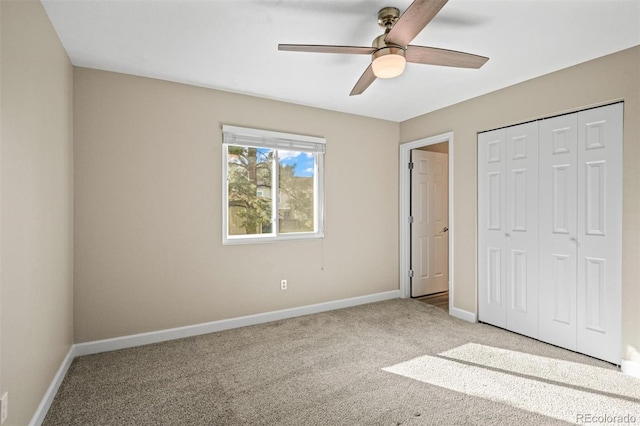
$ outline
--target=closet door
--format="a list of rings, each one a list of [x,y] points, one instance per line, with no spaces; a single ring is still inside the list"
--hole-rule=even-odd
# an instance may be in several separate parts
[[[615,363],[620,363],[621,316],[622,167],[623,104],[619,103],[578,113],[578,214],[577,226],[578,232],[577,285],[577,351]]]
[[[538,123],[528,123],[521,125],[478,134],[478,244],[479,320],[535,338],[538,333]]]
[[[614,363],[620,363],[621,321],[622,183],[623,103],[612,105],[480,134],[478,139],[478,246],[479,320]]]
[[[538,338],[538,122],[533,122],[507,128],[506,135],[506,211],[505,220],[506,230],[505,234],[506,244],[506,294],[507,298],[506,311],[508,329],[534,338]]]
[[[570,114],[540,121],[539,180],[540,198],[539,221],[540,245],[539,293],[540,305],[539,338],[549,343],[576,351],[576,308],[577,202],[577,114]]]
[[[506,297],[505,236],[505,191],[506,149],[505,145],[506,135],[505,128],[478,134],[478,319],[483,322],[506,328]]]

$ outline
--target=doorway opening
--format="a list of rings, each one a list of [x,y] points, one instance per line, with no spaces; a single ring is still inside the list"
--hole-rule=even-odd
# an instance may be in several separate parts
[[[455,290],[453,268],[454,263],[453,254],[453,238],[454,232],[453,209],[453,132],[401,144],[399,157],[400,165],[400,213],[399,217],[400,241],[400,291],[403,298],[415,297],[421,290],[414,292],[416,277],[416,260],[412,261],[412,253],[415,254],[419,247],[412,235],[412,229],[415,230],[416,218],[411,215],[416,212],[415,200],[416,196],[412,196],[412,167],[416,168],[415,161],[413,166],[410,165],[413,156],[414,161],[417,153],[430,152],[436,151],[446,156],[447,181],[445,194],[442,198],[446,203],[446,214],[445,223],[433,224],[432,235],[435,231],[440,239],[448,236],[447,241],[446,258],[447,262],[445,286],[442,291],[436,291],[442,296],[444,292],[448,292],[448,302],[449,314],[462,318],[466,312],[460,310],[460,316],[453,305]],[[439,299],[437,303],[442,304],[442,297],[432,297],[434,299]],[[427,247],[423,242],[422,248]]]
[[[411,200],[410,238],[411,242],[410,248],[411,270],[410,277],[411,297],[424,301],[432,301],[432,298],[424,299],[424,297],[438,295],[445,297],[448,303],[448,156],[448,142],[441,142],[411,150],[410,174]]]

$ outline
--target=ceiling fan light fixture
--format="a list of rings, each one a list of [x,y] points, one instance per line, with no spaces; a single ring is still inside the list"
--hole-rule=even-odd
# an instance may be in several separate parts
[[[371,61],[358,80],[349,95],[360,95],[378,78],[390,79],[401,75],[404,71],[407,60],[404,53],[409,49],[409,62],[420,64],[465,68],[479,68],[490,58],[457,51],[414,45],[410,45],[411,41],[415,38],[436,15],[447,2],[447,0],[414,0],[401,16],[399,9],[394,7],[384,7],[378,11],[378,24],[384,29],[384,33],[375,38],[372,43],[371,47],[353,46],[318,45],[284,44],[277,45],[279,50],[304,52],[371,55]]]
[[[380,49],[373,53],[373,59],[372,66],[373,72],[376,77],[385,79],[390,78],[395,78],[403,73],[406,65],[405,50],[399,47],[386,47]]]

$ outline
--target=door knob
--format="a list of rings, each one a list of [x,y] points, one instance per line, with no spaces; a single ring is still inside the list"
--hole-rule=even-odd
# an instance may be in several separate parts
[[[448,227],[444,227],[441,232],[443,232],[443,233],[448,231]]]

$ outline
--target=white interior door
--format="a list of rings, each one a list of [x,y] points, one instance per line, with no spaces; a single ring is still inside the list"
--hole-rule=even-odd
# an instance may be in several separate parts
[[[505,128],[478,134],[478,320],[506,329],[506,281],[505,252],[506,243],[505,236],[505,206],[506,132]]]
[[[528,123],[521,125],[478,134],[478,320],[536,338],[538,333],[538,123]]]
[[[620,363],[621,327],[622,187],[623,105],[619,103],[578,113],[578,169],[577,262],[577,351],[615,363]]]
[[[539,275],[540,307],[539,335],[541,340],[576,351],[576,329],[577,231],[577,114],[570,114],[540,121],[540,149],[539,153],[540,167],[540,207],[539,211],[540,225],[540,271]]]
[[[448,154],[416,150],[412,150],[412,156],[413,170],[411,174],[411,214],[413,221],[411,228],[411,266],[413,273],[411,281],[411,297],[417,297],[440,292],[448,290],[448,172]]]
[[[506,241],[506,294],[507,298],[506,319],[508,329],[534,338],[538,337],[538,216],[538,123],[532,122],[507,128],[506,133],[506,231],[505,235]]]

